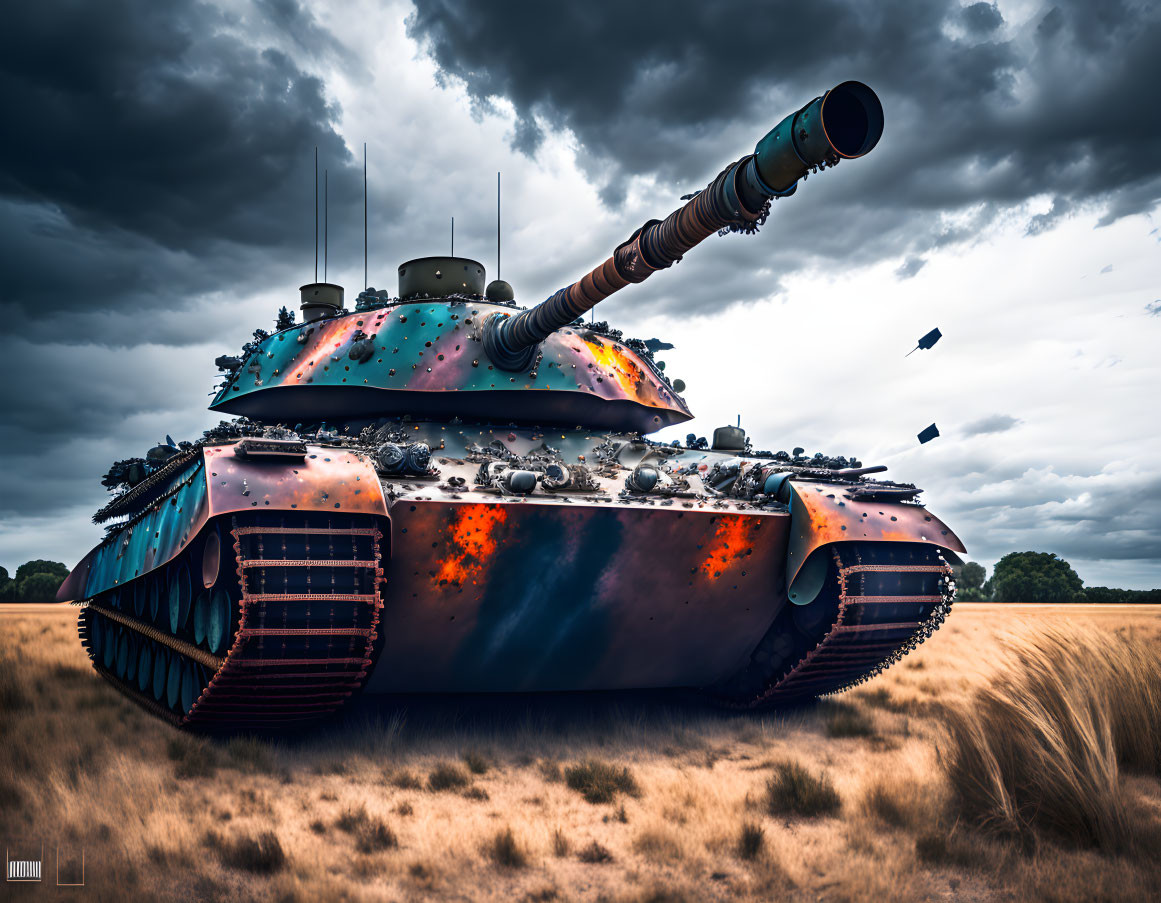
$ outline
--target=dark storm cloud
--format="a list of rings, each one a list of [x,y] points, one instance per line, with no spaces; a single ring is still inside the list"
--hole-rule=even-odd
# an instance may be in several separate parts
[[[0,58],[0,100],[7,123],[18,127],[0,146],[0,224],[10,255],[1,305],[18,329],[24,321],[77,309],[180,305],[190,296],[252,275],[259,252],[265,264],[297,250],[300,257],[310,253],[313,147],[331,171],[331,204],[357,203],[362,176],[333,126],[338,112],[327,100],[321,80],[304,72],[283,52],[249,46],[230,31],[238,23],[207,5],[151,0],[114,0],[98,4],[61,1],[14,5],[6,14],[5,31],[12,37]],[[267,11],[312,40],[319,29],[305,13],[292,14],[291,3],[267,3]]]
[[[214,381],[213,355],[235,347],[237,304],[274,280],[309,280],[313,234],[313,150],[318,147],[321,168],[329,168],[330,208],[361,206],[361,171],[335,129],[338,112],[320,79],[302,68],[310,45],[315,56],[336,57],[342,49],[307,13],[282,0],[271,0],[230,15],[210,5],[159,0],[113,0],[100,4],[51,0],[5,9],[5,51],[0,57],[0,100],[9,129],[0,145],[0,231],[5,263],[0,309],[6,332],[0,379],[9,389],[4,406],[5,440],[0,478],[0,515],[25,518],[77,504],[93,507],[105,496],[96,481],[114,459],[140,454],[170,431],[178,439],[193,439],[217,418],[205,413],[206,392]],[[332,216],[330,239],[342,241],[345,224]],[[218,347],[177,348],[217,339]]]
[[[1026,21],[1006,22],[994,4],[945,5],[913,0],[857,3],[852,0],[768,4],[679,2],[619,4],[614,14],[596,15],[591,4],[558,6],[527,2],[489,8],[456,0],[421,0],[408,28],[425,45],[445,76],[462,80],[482,108],[506,97],[518,113],[514,145],[534,154],[544,127],[572,129],[581,144],[581,159],[609,203],[617,204],[633,176],[656,176],[662,183],[697,188],[782,116],[836,82],[853,77],[870,83],[883,98],[888,132],[873,156],[830,173],[789,211],[772,218],[776,269],[784,272],[818,260],[862,263],[968,240],[1006,208],[1046,194],[1051,211],[1031,218],[1027,229],[1034,235],[1082,206],[1097,205],[1104,223],[1152,208],[1161,198],[1161,119],[1146,112],[1157,108],[1161,78],[1161,10],[1154,4],[1064,2],[1035,9]],[[832,214],[819,218],[804,210],[811,202]],[[968,224],[949,225],[947,214],[963,215]],[[835,205],[841,205],[843,223],[836,229]]]
[[[1095,559],[1152,560],[1161,541],[1161,476],[1131,473],[1059,474],[1048,471],[1030,471],[1014,482],[998,486],[990,495],[987,487],[959,498],[958,503],[946,506],[965,530],[974,524],[990,557],[997,557],[1033,537],[1039,546],[1074,560]]]
[[[254,5],[267,19],[276,28],[291,39],[299,50],[313,55],[323,53],[328,54],[338,60],[352,61],[352,57],[330,32],[319,25],[311,12],[294,0],[254,0]]]
[[[1006,553],[1029,548],[1055,552],[1076,563],[1102,559],[1155,563],[1161,540],[1161,474],[1145,465],[1114,461],[1059,463],[1054,449],[1045,449],[1043,454],[1016,454],[1003,437],[980,434],[985,438],[964,440],[943,446],[936,463],[910,459],[907,478],[931,490],[924,496],[936,514],[946,521],[967,546],[973,559],[994,561]]]
[[[1004,19],[996,5],[982,2],[977,2],[965,7],[961,14],[963,23],[971,32],[981,35],[985,35],[994,31],[1004,24]]]
[[[157,345],[140,345],[132,350],[93,344],[40,344],[8,336],[0,359],[0,385],[20,388],[5,397],[3,463],[0,467],[0,517],[13,514],[28,516],[83,499],[98,500],[106,495],[97,481],[115,459],[140,455],[170,432],[176,440],[195,439],[219,418],[205,411],[205,393],[214,379],[208,348],[175,349]],[[191,359],[206,360],[204,379],[190,380],[198,371]]]

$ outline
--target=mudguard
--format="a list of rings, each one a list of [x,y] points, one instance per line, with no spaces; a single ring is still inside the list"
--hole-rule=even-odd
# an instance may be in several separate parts
[[[929,543],[954,553],[963,553],[967,549],[944,522],[921,506],[897,501],[857,500],[848,497],[845,485],[816,482],[792,481],[790,503],[791,521],[787,557],[787,584],[792,600],[800,586],[808,595],[811,572],[801,570],[815,550],[833,543],[855,541],[877,541]]]
[[[148,508],[134,516],[89,553],[77,565],[62,584],[57,595],[57,602],[82,601],[161,567],[183,551],[210,519],[223,514],[265,508],[291,510],[386,515],[386,503],[374,466],[367,457],[349,450],[309,446],[302,461],[254,461],[235,456],[233,444],[206,446]]]

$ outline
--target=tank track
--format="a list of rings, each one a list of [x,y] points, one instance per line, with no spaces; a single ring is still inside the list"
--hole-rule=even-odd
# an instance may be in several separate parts
[[[715,693],[720,702],[734,708],[756,708],[796,703],[841,691],[871,679],[929,638],[948,616],[954,597],[953,571],[937,547],[913,543],[850,543],[837,543],[828,551],[833,560],[824,591],[809,606],[786,605],[756,650],[748,667]],[[814,608],[820,620],[802,625]]]
[[[221,525],[211,525],[183,556],[149,575],[83,603],[77,629],[96,670],[122,692],[154,714],[184,728],[272,730],[294,726],[333,713],[364,684],[372,661],[382,603],[381,531],[373,518],[262,514],[231,521],[232,557],[221,540]],[[193,600],[193,588],[204,585],[189,573],[200,574],[211,543],[217,580]]]

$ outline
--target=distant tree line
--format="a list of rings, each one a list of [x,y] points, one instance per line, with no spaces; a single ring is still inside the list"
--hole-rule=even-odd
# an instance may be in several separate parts
[[[53,602],[58,589],[69,572],[69,568],[59,562],[38,559],[24,563],[17,568],[15,576],[11,578],[6,568],[0,566],[0,602]]]
[[[1006,603],[1074,602],[1111,603],[1161,603],[1161,589],[1135,590],[1104,587],[1084,587],[1082,580],[1068,562],[1052,553],[1027,551],[1007,554],[998,561],[990,578],[983,566],[971,560],[962,567],[957,586],[957,599],[964,601],[990,601]]]

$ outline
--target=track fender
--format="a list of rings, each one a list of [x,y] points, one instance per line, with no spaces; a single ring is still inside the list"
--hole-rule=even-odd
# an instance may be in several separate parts
[[[248,460],[235,456],[233,446],[207,446],[204,453],[209,493],[210,516],[243,511],[271,509],[378,515],[386,516],[387,508],[382,488],[373,464],[367,456],[349,449],[308,446],[307,455],[300,461],[281,463]]]
[[[387,515],[386,500],[373,464],[366,456],[349,449],[310,445],[303,460],[279,461],[252,461],[236,456],[232,444],[205,446],[202,456],[180,473],[157,501],[108,536],[103,543],[86,554],[58,589],[57,602],[84,600],[161,567],[186,549],[210,519],[224,514],[257,510],[325,511],[330,513]]]
[[[831,543],[854,541],[876,541],[929,543],[954,553],[966,553],[964,545],[945,523],[922,506],[895,501],[855,500],[848,497],[842,484],[807,482],[790,482],[791,493],[790,502],[791,521],[787,555],[787,588],[792,591],[803,566],[815,550]]]

